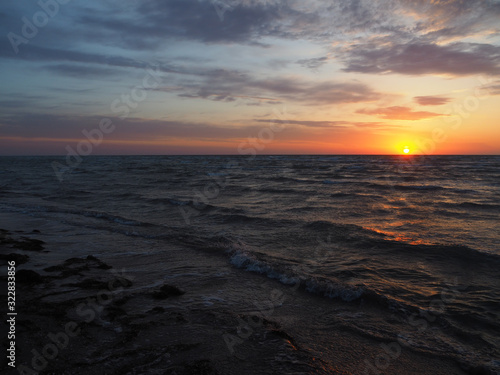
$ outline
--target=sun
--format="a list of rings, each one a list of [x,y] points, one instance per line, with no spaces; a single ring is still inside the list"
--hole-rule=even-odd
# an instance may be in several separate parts
[[[404,139],[394,143],[393,148],[393,154],[398,155],[409,156],[413,155],[418,152],[418,148],[416,144],[409,139],[404,140]]]

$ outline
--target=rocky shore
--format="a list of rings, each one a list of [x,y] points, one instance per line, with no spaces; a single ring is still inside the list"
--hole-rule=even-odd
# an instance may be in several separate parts
[[[78,375],[89,374],[227,375],[308,374],[407,374],[466,375],[456,362],[429,354],[416,353],[405,347],[385,370],[374,366],[386,357],[382,344],[390,344],[345,328],[342,323],[343,316],[368,313],[366,305],[345,303],[320,297],[277,282],[259,274],[242,271],[230,265],[225,257],[208,256],[202,251],[176,245],[167,241],[158,241],[97,229],[17,214],[0,214],[0,242],[0,268],[6,270],[10,261],[16,264],[15,369],[2,359],[0,370],[2,374]],[[0,280],[0,293],[6,297],[7,277],[3,271]],[[2,349],[7,352],[9,342],[2,333]],[[1,328],[8,328],[8,322],[3,318]],[[469,374],[484,374],[478,369]]]
[[[92,255],[70,258],[58,264],[46,267],[32,260],[31,254],[46,252],[45,242],[37,238],[39,231],[28,232],[0,230],[1,267],[6,267],[8,261],[15,261],[16,271],[16,368],[2,366],[2,374],[139,374],[208,375],[236,373],[259,373],[259,364],[244,360],[250,355],[268,364],[277,356],[292,353],[304,363],[290,365],[295,371],[308,369],[312,373],[332,373],[316,369],[315,359],[300,350],[294,340],[275,322],[253,316],[199,309],[188,310],[165,305],[169,300],[182,298],[190,293],[175,285],[164,284],[146,292],[134,290],[134,279]],[[237,329],[243,320],[261,319],[261,323],[252,328],[252,336],[247,340],[239,339]],[[231,339],[239,341],[237,350],[231,353],[227,344],[231,345]],[[138,306],[156,305],[146,311],[138,313]],[[221,340],[221,332],[232,332],[228,339]],[[2,283],[6,283],[6,277],[2,277]]]

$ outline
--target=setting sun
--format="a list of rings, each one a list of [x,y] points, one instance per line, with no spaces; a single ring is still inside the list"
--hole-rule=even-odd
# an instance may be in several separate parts
[[[405,146],[404,151],[403,149],[404,154],[409,154],[410,152],[410,148],[409,150],[408,146]]]

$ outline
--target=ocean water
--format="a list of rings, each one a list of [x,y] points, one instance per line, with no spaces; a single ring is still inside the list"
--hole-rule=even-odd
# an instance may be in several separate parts
[[[500,374],[500,157],[492,156],[259,156],[252,158],[241,156],[89,156],[77,165],[61,170],[66,161],[60,157],[0,157],[0,209],[4,212],[20,213],[102,233],[113,233],[131,241],[140,238],[158,241],[161,250],[168,253],[170,244],[186,246],[196,250],[210,263],[211,259],[223,262],[237,273],[241,281],[253,273],[318,297],[322,304],[349,306],[350,313],[336,316],[336,322],[345,329],[385,342],[396,342],[405,349],[454,359],[466,368],[481,367]],[[300,341],[329,361],[327,349],[317,348],[328,343],[330,311],[295,328]],[[224,300],[224,309],[230,308],[231,297],[209,299],[215,307]],[[156,262],[147,266],[151,273],[161,275],[164,264]],[[147,251],[136,248],[134,256],[148,257]],[[303,314],[300,308],[288,314]],[[54,170],[52,162],[60,163]]]

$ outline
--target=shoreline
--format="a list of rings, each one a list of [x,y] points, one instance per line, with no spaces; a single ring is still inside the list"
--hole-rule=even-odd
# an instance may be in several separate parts
[[[207,282],[201,272],[207,261],[205,254],[159,242],[125,238],[119,234],[107,234],[84,228],[79,228],[21,214],[0,214],[0,227],[10,231],[3,238],[11,238],[14,242],[1,244],[3,253],[30,257],[17,266],[18,276],[24,274],[17,283],[17,306],[19,313],[16,336],[16,362],[33,370],[33,364],[39,365],[39,373],[75,374],[96,373],[239,374],[294,373],[337,374],[373,373],[438,374],[466,374],[454,361],[413,352],[404,348],[396,358],[391,358],[386,368],[382,360],[388,356],[380,347],[383,343],[344,329],[339,325],[330,334],[331,345],[304,339],[294,327],[301,323],[295,311],[310,308],[311,336],[315,330],[314,310],[346,311],[354,309],[349,304],[328,300],[293,289],[262,276],[236,269],[225,263],[224,259],[209,259],[222,275]],[[126,255],[125,241],[132,247],[151,247],[150,255],[136,256],[115,255],[108,247],[114,244]],[[161,261],[165,266],[165,278],[148,274],[148,262]],[[44,248],[36,250],[14,248],[15,242],[27,242],[20,237],[25,237]],[[41,358],[33,363],[33,351],[48,354],[45,367]],[[223,301],[240,296],[240,305],[229,305]],[[56,346],[57,356],[49,350]],[[378,357],[383,366],[375,366]],[[20,373],[7,368],[9,374]],[[188,254],[190,261],[186,266],[185,258]],[[256,308],[256,301],[265,307]],[[69,335],[73,332],[79,332],[74,338]],[[92,245],[85,241],[94,238]]]

